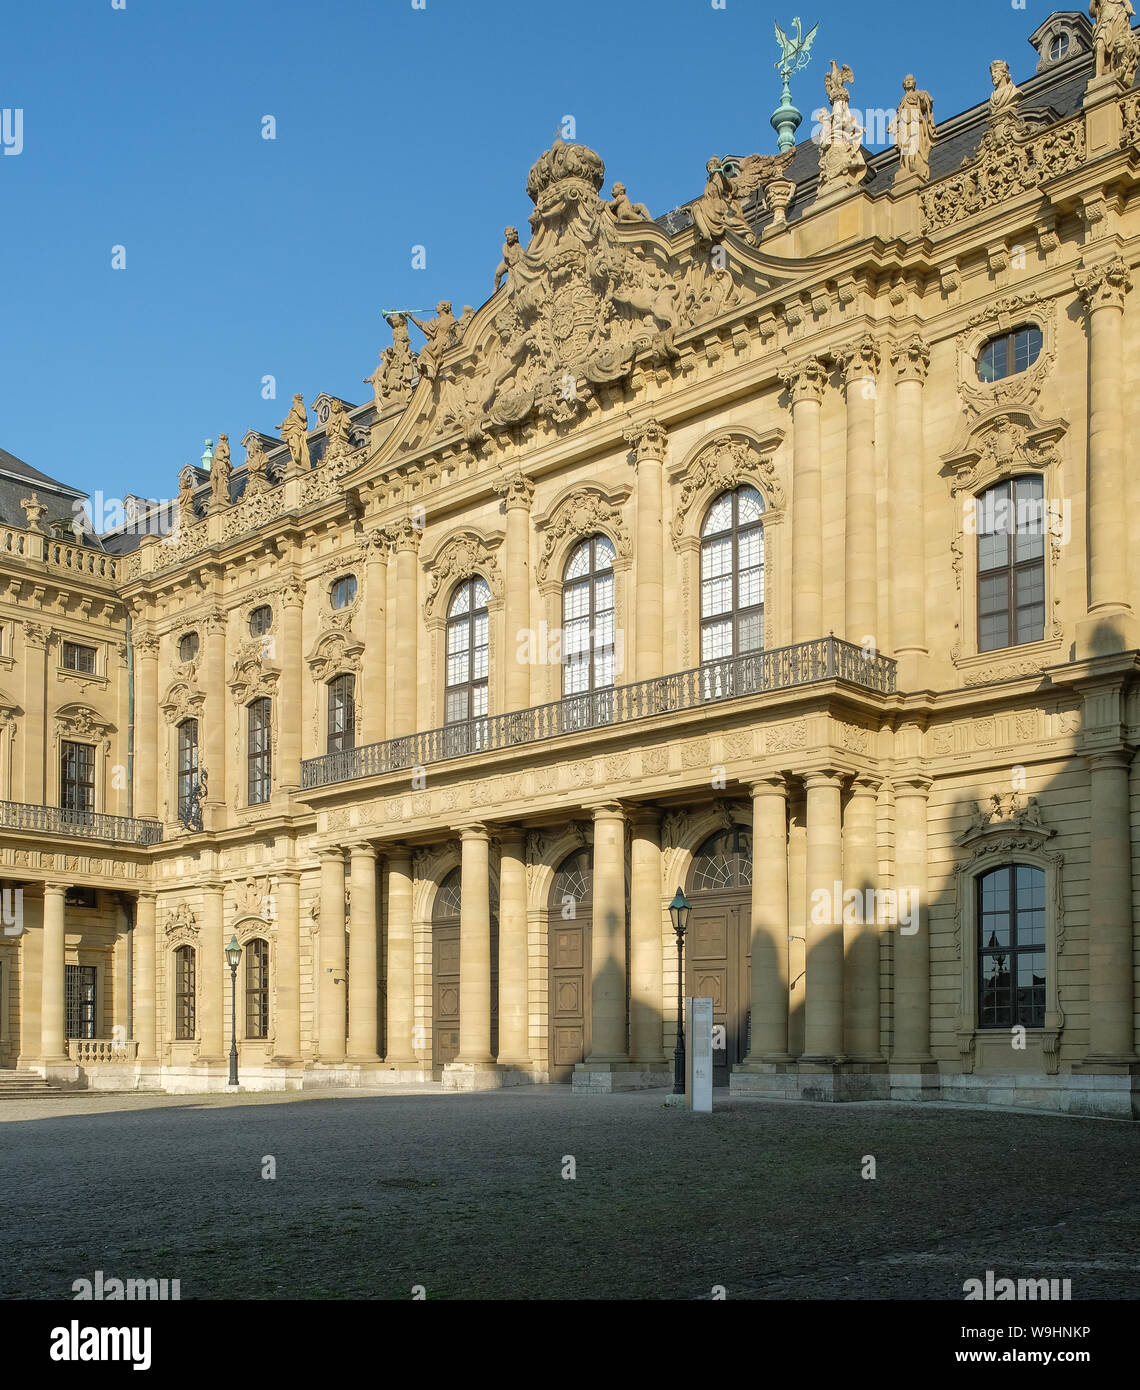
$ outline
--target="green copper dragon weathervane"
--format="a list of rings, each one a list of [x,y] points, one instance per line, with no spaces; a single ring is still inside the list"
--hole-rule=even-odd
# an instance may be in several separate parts
[[[810,51],[819,28],[818,22],[804,37],[800,17],[795,17],[792,22],[796,37],[790,38],[777,22],[774,27],[776,39],[781,48],[781,58],[774,64],[782,79],[782,102],[769,119],[778,136],[778,148],[781,153],[794,149],[795,133],[802,121],[802,115],[792,103],[790,89],[790,77],[806,67],[810,60]]]

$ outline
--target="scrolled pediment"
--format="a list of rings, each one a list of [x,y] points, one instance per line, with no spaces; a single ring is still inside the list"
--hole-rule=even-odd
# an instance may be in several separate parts
[[[632,542],[624,520],[621,505],[631,493],[629,488],[615,489],[607,492],[597,486],[574,487],[564,494],[543,517],[536,519],[536,528],[543,534],[543,544],[537,567],[537,579],[540,585],[547,581],[551,564],[556,554],[568,539],[579,540],[598,533],[607,535],[613,543],[619,557],[628,558],[632,552]]]
[[[441,604],[456,584],[477,574],[487,582],[495,599],[501,598],[503,593],[503,577],[495,552],[502,543],[503,535],[485,536],[473,530],[465,530],[449,536],[424,565],[430,579],[428,593],[424,606],[424,616],[429,621],[438,615]]]
[[[675,480],[681,480],[680,493],[674,509],[672,532],[674,548],[679,550],[683,538],[693,531],[696,515],[719,494],[745,484],[755,486],[764,497],[766,511],[777,510],[783,507],[785,499],[784,490],[777,477],[772,456],[784,436],[782,431],[772,431],[762,439],[746,431],[732,429],[719,432],[699,445],[696,451],[673,471]]]
[[[961,431],[954,447],[943,456],[942,473],[951,476],[951,492],[954,497],[963,492],[972,492],[1019,473],[1041,472],[1061,460],[1060,444],[1070,427],[1065,419],[1041,420],[1030,410],[1010,410],[995,406]]]

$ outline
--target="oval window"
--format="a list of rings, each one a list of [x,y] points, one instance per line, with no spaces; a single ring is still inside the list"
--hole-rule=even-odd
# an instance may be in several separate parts
[[[179,649],[179,657],[181,661],[186,662],[193,660],[199,651],[199,637],[197,632],[188,632],[180,638]]]
[[[978,355],[976,367],[978,379],[985,383],[991,383],[1026,370],[1036,362],[1041,352],[1043,339],[1040,328],[1035,325],[1023,325],[1010,332],[993,337],[984,343]]]
[[[260,605],[252,610],[249,621],[250,634],[256,637],[263,635],[269,631],[272,626],[273,616],[271,607],[267,605]]]
[[[354,601],[357,591],[357,581],[354,575],[346,575],[335,580],[330,587],[330,594],[331,604],[334,609],[342,609],[348,606]]]

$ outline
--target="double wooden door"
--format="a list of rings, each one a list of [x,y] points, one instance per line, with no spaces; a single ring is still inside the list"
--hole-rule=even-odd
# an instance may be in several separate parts
[[[741,901],[739,895],[709,895],[695,898],[686,935],[686,996],[712,998],[714,1031],[713,1086],[727,1086],[731,1068],[745,1058],[748,1046],[748,1019],[750,1003],[750,904]]]

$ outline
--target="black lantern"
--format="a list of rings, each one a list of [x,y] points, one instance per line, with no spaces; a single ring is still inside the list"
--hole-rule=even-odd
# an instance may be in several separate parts
[[[673,1095],[683,1095],[685,1091],[685,1048],[683,1006],[683,965],[684,939],[691,906],[679,885],[676,893],[668,908],[677,942],[678,962],[678,977],[676,1043],[674,1054],[674,1078]]]
[[[228,1084],[235,1087],[238,1083],[238,1060],[236,1040],[236,975],[242,952],[242,949],[234,934],[225,950],[225,955],[231,971],[231,1045],[229,1057],[229,1071]]]

